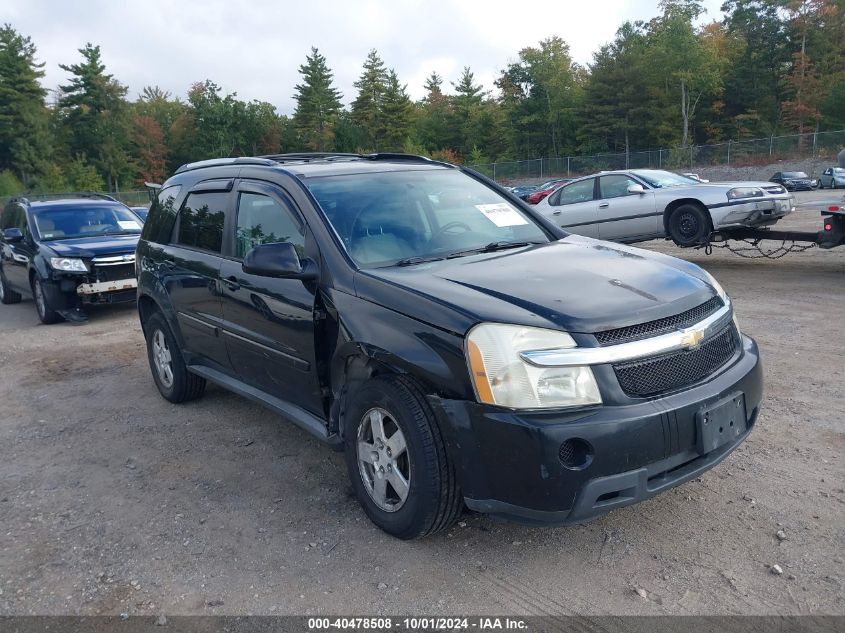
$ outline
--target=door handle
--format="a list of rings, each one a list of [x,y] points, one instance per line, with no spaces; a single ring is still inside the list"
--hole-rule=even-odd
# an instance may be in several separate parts
[[[240,285],[237,278],[233,275],[226,278],[223,282],[230,291],[236,291],[240,289]]]
[[[558,211],[554,211],[553,214],[554,215],[556,216],[561,214],[561,212],[559,209]]]
[[[607,208],[609,207],[609,203],[601,203],[598,208],[602,209]]]

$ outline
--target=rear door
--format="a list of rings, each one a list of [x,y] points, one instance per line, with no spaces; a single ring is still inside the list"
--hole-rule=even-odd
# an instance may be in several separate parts
[[[202,182],[190,191],[179,211],[170,244],[164,247],[162,260],[159,264],[161,281],[165,284],[179,323],[184,342],[184,349],[190,356],[189,362],[204,364],[223,369],[230,368],[228,353],[221,334],[222,312],[220,297],[220,270],[224,231],[227,215],[232,215],[233,201],[233,180]]]
[[[599,226],[598,235],[600,239],[615,241],[635,241],[643,239],[649,239],[662,234],[662,214],[655,211],[655,195],[653,190],[647,189],[641,194],[628,193],[628,187],[635,185],[644,186],[632,177],[622,174],[611,174],[598,177],[598,200],[597,209]]]
[[[227,235],[227,257],[223,260],[221,268],[224,335],[232,363],[242,381],[270,394],[318,414],[322,414],[322,402],[316,369],[314,308],[317,284],[313,281],[271,278],[245,273],[242,266],[243,257],[256,245],[286,241],[294,244],[301,258],[308,256],[315,260],[319,258],[313,238],[291,196],[282,187],[259,181],[242,181],[238,184],[235,220]]]
[[[597,206],[594,198],[595,178],[589,178],[564,185],[548,197],[549,207],[542,207],[542,211],[554,222],[566,230],[576,234],[591,237],[598,237],[598,222]]]

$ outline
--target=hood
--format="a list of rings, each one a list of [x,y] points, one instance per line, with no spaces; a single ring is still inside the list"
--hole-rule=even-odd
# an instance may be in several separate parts
[[[715,294],[701,269],[682,260],[626,246],[571,235],[558,242],[401,268],[393,267],[360,271],[356,278],[356,292],[361,297],[439,327],[462,334],[478,322],[489,321],[561,329],[571,332],[588,333],[636,324],[677,314],[705,302]]]
[[[42,245],[47,246],[59,256],[67,257],[90,258],[100,256],[129,254],[135,252],[140,235],[124,235],[116,236],[96,236],[47,241],[41,241]]]
[[[721,181],[715,182],[703,183],[698,186],[709,187],[714,187],[719,188],[727,186],[730,187],[752,187],[765,188],[767,187],[782,186],[778,183],[763,181]]]

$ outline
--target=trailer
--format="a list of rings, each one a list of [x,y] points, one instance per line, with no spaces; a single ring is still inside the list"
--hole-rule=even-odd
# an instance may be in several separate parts
[[[743,227],[715,232],[711,234],[708,243],[701,245],[710,254],[713,245],[726,246],[730,240],[740,240],[750,244],[759,250],[758,243],[763,240],[779,241],[792,243],[793,247],[779,249],[783,252],[776,256],[797,250],[805,250],[815,246],[825,249],[829,249],[845,245],[845,206],[834,204],[821,211],[823,226],[822,230],[815,232]]]

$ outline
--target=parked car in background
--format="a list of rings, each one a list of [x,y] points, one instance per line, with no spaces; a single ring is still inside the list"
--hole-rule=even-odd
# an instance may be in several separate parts
[[[571,178],[559,178],[557,179],[550,180],[538,186],[536,190],[524,198],[529,204],[536,204],[556,190],[561,185],[571,181]]]
[[[0,300],[4,304],[19,303],[24,295],[33,297],[39,319],[47,325],[63,319],[74,322],[83,322],[87,318],[83,308],[86,304],[134,301],[137,287],[134,267],[135,251],[142,227],[141,221],[128,207],[111,197],[98,194],[54,194],[41,201],[24,197],[12,198],[0,216]]]
[[[845,168],[832,166],[826,169],[819,178],[819,189],[829,188],[834,189],[841,188],[845,188]]]
[[[148,207],[139,207],[130,207],[133,213],[143,222],[145,222],[149,211]]]
[[[622,242],[635,242],[668,236],[681,246],[692,246],[705,243],[712,232],[737,227],[759,227],[773,224],[793,210],[793,200],[783,186],[770,183],[747,182],[703,183],[671,172],[659,170],[628,170],[602,173],[578,179],[564,185],[537,205],[537,211],[567,231],[591,237]]]
[[[521,199],[526,200],[530,194],[534,193],[538,189],[538,185],[519,185],[521,186],[507,187],[509,191]]]
[[[802,190],[809,191],[813,189],[813,180],[805,172],[797,171],[776,172],[770,179],[770,182],[781,184],[789,191],[797,191]]]
[[[464,507],[533,525],[579,523],[658,494],[701,475],[734,450],[753,430],[762,397],[762,370],[755,342],[738,331],[730,299],[715,279],[698,266],[665,255],[569,235],[470,170],[413,156],[301,154],[205,161],[184,166],[162,186],[138,244],[139,311],[153,380],[163,398],[177,404],[201,397],[208,380],[265,405],[328,444],[344,449],[351,485],[367,516],[386,532],[407,540],[448,528]],[[320,470],[324,463],[299,451],[303,468]]]

